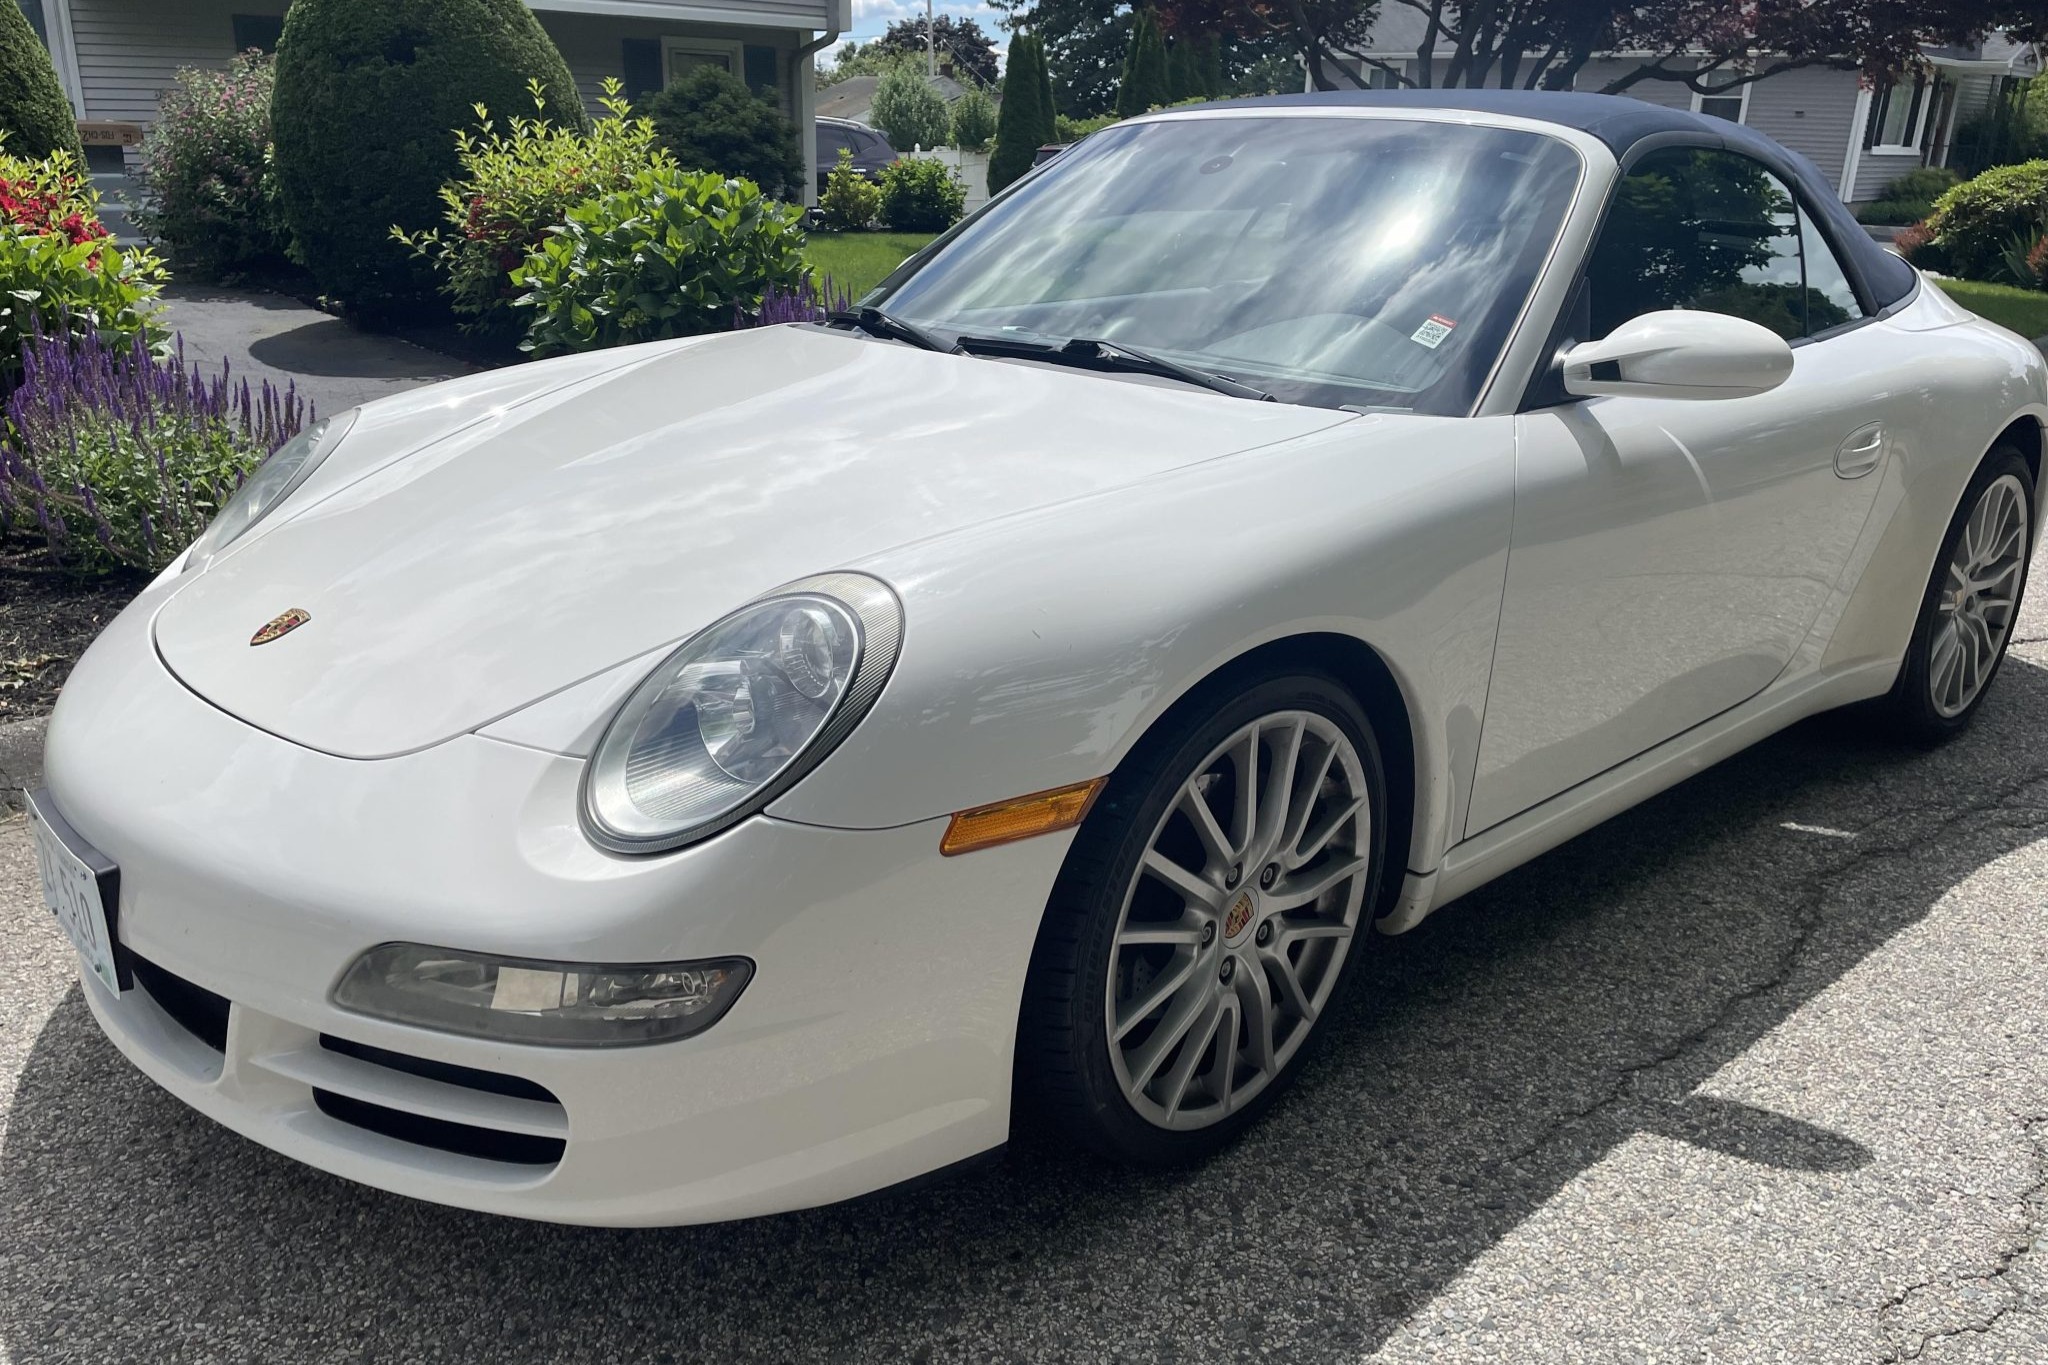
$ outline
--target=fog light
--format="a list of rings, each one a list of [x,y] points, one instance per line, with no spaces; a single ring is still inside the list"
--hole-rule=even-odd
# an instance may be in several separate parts
[[[368,950],[347,970],[333,997],[339,1007],[367,1015],[426,1028],[516,1042],[562,1046],[605,1046],[661,1042],[688,1036],[710,1027],[733,1004],[751,977],[752,963],[740,958],[660,964],[598,965],[537,961],[393,942]]]

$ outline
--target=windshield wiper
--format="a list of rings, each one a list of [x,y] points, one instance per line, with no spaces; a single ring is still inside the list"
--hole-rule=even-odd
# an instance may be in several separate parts
[[[828,323],[853,327],[880,338],[899,340],[923,349],[943,353],[959,353],[961,348],[955,344],[948,344],[922,327],[871,306],[865,306],[856,309],[828,314]]]
[[[1007,337],[961,335],[958,349],[973,355],[1003,355],[1061,363],[1098,370],[1144,373],[1177,380],[1231,396],[1256,401],[1277,401],[1274,396],[1221,374],[1189,366],[1122,342],[1099,339],[1077,338],[1058,344]]]

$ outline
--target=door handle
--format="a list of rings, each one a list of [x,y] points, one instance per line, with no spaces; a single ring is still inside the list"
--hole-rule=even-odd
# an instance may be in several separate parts
[[[1870,473],[1881,462],[1885,445],[1885,434],[1881,424],[1872,423],[1855,430],[1843,441],[1836,454],[1834,464],[1836,474],[1845,479],[1854,479]]]

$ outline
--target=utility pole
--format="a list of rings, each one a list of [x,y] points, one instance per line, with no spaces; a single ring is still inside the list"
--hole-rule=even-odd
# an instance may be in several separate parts
[[[933,0],[926,0],[927,20],[927,71],[928,81],[935,79],[937,72],[935,50],[935,27],[933,13]]]

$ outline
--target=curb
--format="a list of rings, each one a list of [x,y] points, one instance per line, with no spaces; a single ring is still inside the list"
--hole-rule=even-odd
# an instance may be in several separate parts
[[[47,717],[32,717],[27,719],[0,723],[0,813],[13,813],[24,808],[22,797],[25,790],[32,789],[40,784],[43,747],[47,724]]]

